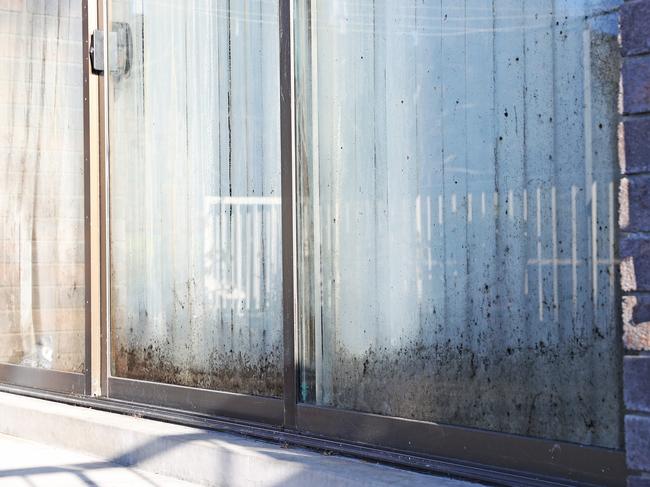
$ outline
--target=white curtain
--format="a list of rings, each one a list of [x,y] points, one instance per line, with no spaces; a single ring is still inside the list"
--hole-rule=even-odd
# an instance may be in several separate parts
[[[617,0],[419,0],[404,1],[315,0],[297,3],[298,149],[301,327],[302,400],[345,408],[613,447],[620,446],[620,351],[615,226],[617,91],[618,85]]]
[[[133,36],[131,72],[114,74],[110,80],[111,178],[111,301],[113,368],[118,376],[264,395],[280,396],[282,384],[282,311],[280,190],[278,6],[273,0],[189,1],[155,0],[126,2],[112,1],[113,30],[128,26]]]
[[[83,126],[81,2],[60,0],[44,2],[9,2],[0,9],[0,171],[0,361],[29,366],[76,372],[82,372],[84,360]]]

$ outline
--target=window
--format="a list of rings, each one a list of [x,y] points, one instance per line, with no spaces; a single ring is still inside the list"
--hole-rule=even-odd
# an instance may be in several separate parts
[[[133,52],[128,72],[114,67],[110,80],[111,160],[111,287],[112,369],[114,376],[265,396],[282,396],[282,285],[280,195],[278,10],[276,3],[267,1],[194,3],[158,0],[142,2],[112,2],[113,27]]]
[[[617,92],[618,78],[617,16],[606,10],[618,2],[481,1],[313,1],[297,5],[297,152],[300,347],[300,400],[312,404],[615,448],[621,445],[619,379],[621,368],[615,226]]]

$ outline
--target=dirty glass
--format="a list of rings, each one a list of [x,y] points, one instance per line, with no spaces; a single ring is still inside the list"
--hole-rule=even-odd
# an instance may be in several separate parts
[[[84,248],[83,98],[82,89],[83,72],[81,3],[73,1],[32,2],[23,0],[0,3],[0,362],[70,372],[82,372],[84,364]]]
[[[279,396],[282,392],[282,309],[280,195],[278,6],[274,0],[229,1],[111,0],[109,47],[111,344],[113,376],[267,396]]]
[[[296,3],[296,145],[297,149],[300,400],[308,403],[608,447],[620,447],[620,349],[615,226],[617,175],[616,115],[619,65],[616,0],[429,0],[407,1],[313,0]]]

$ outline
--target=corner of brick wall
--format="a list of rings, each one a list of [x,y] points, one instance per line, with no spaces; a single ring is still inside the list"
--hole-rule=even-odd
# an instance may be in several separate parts
[[[621,8],[621,49],[623,57],[622,80],[622,114],[620,148],[622,178],[619,193],[619,222],[621,234],[621,282],[623,294],[623,339],[626,352],[624,360],[625,438],[627,463],[630,473],[628,480],[628,487],[650,487],[650,0],[627,0]]]

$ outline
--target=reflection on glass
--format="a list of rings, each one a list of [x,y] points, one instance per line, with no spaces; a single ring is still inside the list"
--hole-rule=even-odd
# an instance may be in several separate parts
[[[282,309],[280,196],[278,2],[259,0],[249,2],[152,0],[153,1],[111,1],[113,29],[120,40],[115,45],[132,46],[130,62],[111,66],[110,114],[111,144],[111,311],[113,372],[115,376],[275,397],[282,394]],[[121,62],[123,50],[110,58]]]
[[[299,261],[301,400],[322,405],[610,447],[620,446],[620,367],[615,226],[617,88],[618,64],[616,1],[426,0],[415,2],[337,0],[297,2],[297,136],[299,203]]]
[[[0,10],[0,177],[0,362],[72,372],[82,372],[84,363],[84,230],[83,126],[81,2],[32,2],[5,2]]]

